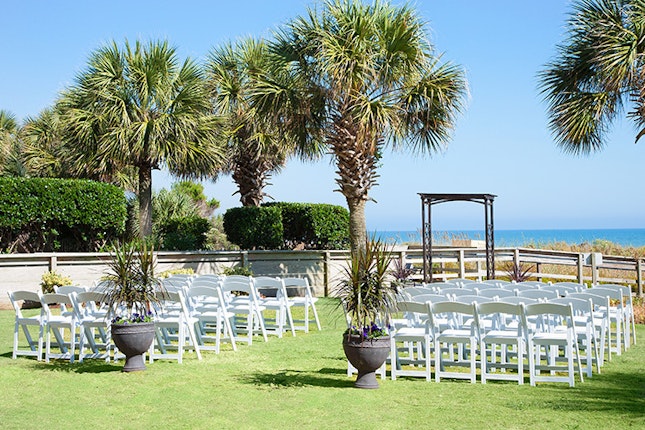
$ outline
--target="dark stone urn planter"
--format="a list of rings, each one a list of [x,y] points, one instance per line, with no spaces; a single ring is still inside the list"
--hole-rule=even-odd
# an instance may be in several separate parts
[[[149,348],[154,338],[155,328],[153,321],[148,323],[122,324],[111,324],[111,332],[112,338],[117,348],[126,356],[126,360],[122,372],[142,371],[146,369],[145,362],[143,355]]]
[[[345,334],[343,337],[343,347],[346,357],[350,362],[358,371],[358,375],[354,385],[356,388],[373,389],[379,388],[376,378],[375,371],[380,368],[387,358],[390,352],[390,337],[381,337],[373,339],[364,339],[359,335],[351,335]]]

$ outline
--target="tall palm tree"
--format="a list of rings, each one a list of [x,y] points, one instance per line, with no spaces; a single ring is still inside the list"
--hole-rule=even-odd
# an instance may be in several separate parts
[[[217,137],[219,127],[217,118],[210,113],[211,107],[201,68],[193,60],[180,61],[174,48],[165,41],[151,41],[146,46],[137,41],[132,47],[127,41],[122,49],[114,42],[97,50],[90,56],[87,68],[78,75],[74,85],[63,94],[59,103],[68,139],[77,143],[82,150],[82,156],[79,160],[100,171],[108,171],[115,166],[132,166],[137,169],[141,235],[148,236],[152,230],[152,170],[166,167],[173,174],[186,177],[206,177],[218,168],[223,156]]]
[[[441,149],[447,140],[454,125],[456,114],[462,109],[467,89],[463,71],[450,63],[442,63],[428,40],[425,24],[411,6],[393,6],[386,2],[376,1],[370,5],[350,0],[327,0],[319,13],[310,9],[307,15],[293,20],[277,33],[270,49],[282,73],[290,77],[300,92],[297,98],[292,90],[275,82],[267,82],[257,93],[257,103],[266,112],[275,112],[283,118],[289,118],[288,127],[299,129],[307,128],[309,133],[298,132],[294,135],[305,136],[318,130],[336,162],[339,190],[346,199],[350,213],[350,235],[353,252],[364,246],[366,233],[365,208],[370,189],[377,183],[377,169],[386,148],[410,150],[419,153],[432,153]],[[301,117],[294,118],[291,113],[297,113]]]
[[[44,177],[77,178],[90,179],[113,184],[130,191],[136,191],[136,170],[131,166],[125,165],[117,160],[108,160],[100,167],[95,163],[87,164],[85,160],[84,145],[77,145],[71,136],[65,136],[65,127],[62,121],[60,109],[53,107],[45,109],[36,116],[27,118],[23,127],[24,142],[23,155],[26,171],[31,176]]]
[[[252,98],[259,78],[274,79],[269,73],[267,47],[264,41],[251,38],[245,38],[234,45],[229,43],[212,50],[206,67],[209,84],[211,88],[215,112],[226,119],[227,161],[222,172],[231,174],[233,180],[237,185],[242,206],[259,206],[267,195],[264,191],[272,174],[279,172],[289,156],[297,152],[304,158],[315,158],[319,153],[319,148],[313,147],[309,150],[298,151],[294,141],[278,131],[274,116],[268,115],[255,107]]]
[[[612,122],[623,110],[626,105],[630,106],[627,116],[634,121],[639,130],[636,136],[637,142],[645,133],[645,3],[638,0],[578,0],[574,5],[566,27],[567,40],[557,47],[557,55],[540,73],[540,88],[548,104],[551,129],[559,146],[565,151],[578,155],[597,151],[604,146],[604,136]]]

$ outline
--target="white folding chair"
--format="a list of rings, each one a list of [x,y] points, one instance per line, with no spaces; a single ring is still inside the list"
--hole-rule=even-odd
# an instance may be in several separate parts
[[[219,283],[216,283],[216,287],[201,285],[193,285],[188,289],[187,296],[187,301],[191,301],[193,305],[191,311],[191,315],[199,320],[199,328],[196,332],[196,336],[200,345],[200,350],[212,350],[216,353],[220,352],[221,341],[226,341],[230,342],[234,351],[237,350],[234,333],[231,321],[234,317],[233,313],[228,311]]]
[[[268,319],[265,315],[264,319],[267,332],[275,333],[281,339],[288,326],[288,328],[295,337],[295,332],[294,323],[291,310],[293,303],[288,300],[288,294],[283,280],[280,278],[264,277],[253,277],[253,282],[259,297],[259,302],[266,310],[275,312],[275,319]],[[271,322],[275,323],[273,325],[269,324]]]
[[[590,302],[592,307],[592,312],[593,324],[596,338],[599,342],[599,362],[601,367],[605,360],[611,361],[611,350],[610,346],[611,340],[611,331],[608,307],[609,303],[608,298],[586,292],[582,293],[571,293],[565,298],[576,299],[581,299]]]
[[[25,316],[22,311],[23,302],[28,301],[40,304],[40,293],[29,291],[16,291],[14,292],[8,291],[9,298],[15,313],[12,359],[16,359],[18,355],[25,356],[35,356],[39,362],[43,355],[43,335],[45,323],[45,319],[44,308],[40,308],[39,314],[31,316]],[[21,340],[19,334],[22,329],[28,349],[20,349]],[[37,337],[30,332],[30,327],[37,327],[38,331]],[[33,340],[35,336],[37,341]]]
[[[58,359],[68,359],[72,364],[75,358],[76,338],[76,320],[73,311],[67,312],[63,314],[59,312],[54,312],[51,305],[64,305],[66,308],[73,309],[71,298],[65,294],[49,293],[41,295],[41,303],[44,309],[46,322],[45,323],[46,342],[45,351],[45,361],[49,362],[51,358]],[[52,352],[51,347],[51,337],[52,333],[54,334],[56,345],[60,352],[56,353]]]
[[[195,331],[195,327],[198,323],[198,319],[190,315],[185,300],[184,294],[181,290],[176,292],[170,291],[157,292],[157,296],[161,303],[161,308],[158,307],[155,318],[155,340],[152,344],[149,351],[149,360],[151,364],[156,359],[176,359],[178,363],[182,363],[183,359],[184,350],[193,348],[199,361],[202,359],[199,343]],[[185,343],[188,339],[189,344]],[[177,351],[173,354],[171,351]]]
[[[499,298],[515,296],[515,292],[513,291],[501,288],[493,288],[491,289],[487,289],[478,291],[478,295],[483,297],[496,298],[501,299]]]
[[[513,304],[498,302],[478,304],[477,309],[481,331],[480,336],[480,355],[481,381],[484,385],[488,380],[510,380],[517,381],[520,386],[524,383],[524,361],[525,355],[527,326],[523,304]],[[489,321],[488,325],[483,321]],[[484,326],[489,327],[485,331]],[[515,372],[507,372],[511,369]]]
[[[243,341],[251,345],[253,340],[253,336],[255,332],[259,332],[265,342],[268,341],[263,315],[264,307],[259,303],[256,290],[254,286],[251,278],[240,276],[228,276],[221,282],[221,287],[224,297],[227,302],[228,310],[235,314],[235,324],[234,331],[238,334],[235,340],[238,342]],[[241,332],[246,332],[247,336],[246,339],[238,335]]]
[[[398,311],[403,313],[405,324],[397,327],[390,335],[390,346],[391,376],[392,380],[396,380],[397,376],[404,376],[425,377],[427,381],[431,381],[431,357],[432,337],[429,322],[430,305],[426,303],[414,302],[398,302],[397,307]]]
[[[528,342],[528,353],[530,377],[530,383],[533,387],[538,382],[568,382],[572,388],[575,384],[574,359],[577,363],[577,367],[581,383],[583,378],[577,339],[574,328],[573,311],[571,305],[551,303],[537,303],[525,306],[525,313],[527,317],[536,316],[537,322],[535,326],[529,327]],[[564,372],[567,376],[561,376],[556,372]],[[558,364],[562,362],[566,361],[566,365]],[[544,347],[544,354],[541,353]]]
[[[429,321],[434,341],[435,371],[435,379],[438,383],[442,377],[446,378],[469,379],[472,383],[476,383],[477,354],[479,329],[476,315],[475,304],[467,304],[455,302],[432,303]],[[454,366],[465,367],[469,368],[469,372],[450,371],[446,369]],[[445,319],[446,323],[440,323],[439,320]],[[454,348],[456,346],[456,355]]]
[[[617,284],[599,284],[594,288],[613,289],[621,291],[623,298],[623,312],[624,320],[623,324],[624,330],[624,337],[625,347],[629,349],[630,343],[630,333],[631,331],[632,342],[636,345],[636,336],[634,312],[631,287]],[[593,288],[589,291],[593,292]]]
[[[599,342],[596,330],[594,326],[593,305],[592,301],[579,298],[566,297],[550,300],[549,303],[557,303],[571,305],[574,313],[574,327],[578,343],[578,347],[581,352],[582,363],[584,363],[583,369],[589,378],[592,378],[593,363],[596,363],[597,372],[599,373],[601,364],[599,350]]]
[[[285,277],[283,279],[287,293],[293,289],[302,291],[303,296],[295,295],[288,298],[293,307],[301,307],[304,311],[304,320],[294,320],[294,323],[304,323],[301,326],[297,325],[293,328],[297,330],[304,330],[307,334],[309,331],[309,324],[313,321],[316,325],[318,330],[321,331],[321,326],[316,307],[315,305],[318,300],[318,298],[314,296],[312,289],[308,282],[307,278]],[[314,319],[312,321],[309,313],[310,308]]]
[[[625,323],[623,295],[622,291],[614,288],[604,288],[601,286],[595,286],[587,290],[588,293],[598,295],[607,298],[607,307],[610,324],[615,328],[614,336],[610,336],[608,343],[611,351],[616,353],[617,355],[621,355],[622,351],[627,349],[629,342],[625,335],[624,329]]]
[[[95,314],[95,303],[101,303],[105,302],[105,294],[97,292],[91,292],[83,291],[78,293],[72,292],[70,295],[75,317],[79,330],[79,339],[78,348],[79,362],[83,362],[84,358],[96,358],[105,359],[106,363],[110,361],[110,352],[112,348],[110,325],[109,317],[105,314]],[[89,347],[89,353],[85,352],[85,347]]]

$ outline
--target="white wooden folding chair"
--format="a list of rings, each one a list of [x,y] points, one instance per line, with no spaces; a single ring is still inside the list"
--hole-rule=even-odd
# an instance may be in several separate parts
[[[29,291],[8,291],[8,295],[15,312],[14,332],[13,341],[12,359],[16,359],[19,356],[34,356],[39,362],[42,358],[43,354],[43,336],[45,324],[45,313],[42,307],[37,315],[27,316],[22,312],[23,302],[28,301],[40,304],[40,293]],[[27,345],[28,349],[20,349],[21,340],[19,334],[22,329]],[[38,331],[37,335],[30,332],[30,327],[35,327]]]
[[[625,321],[624,298],[621,290],[613,288],[604,288],[601,286],[595,286],[587,290],[588,293],[598,295],[607,298],[607,307],[610,324],[615,328],[614,335],[610,337],[609,344],[610,350],[620,356],[622,351],[627,349],[628,345],[628,335],[625,337]]]
[[[268,333],[275,333],[279,338],[283,338],[283,333],[288,329],[294,337],[295,335],[295,328],[291,309],[294,304],[288,298],[288,294],[283,279],[262,276],[253,278],[254,286],[259,295],[259,304],[264,307],[266,311],[272,311],[276,314],[274,319],[268,319],[265,315],[265,327]],[[269,322],[275,323],[271,326]]]
[[[221,289],[227,302],[228,310],[235,314],[235,324],[234,331],[239,334],[236,337],[236,342],[246,342],[251,346],[253,339],[253,335],[257,332],[262,336],[264,341],[268,341],[263,315],[264,307],[259,303],[256,290],[254,286],[251,278],[239,276],[228,276],[221,282]],[[242,331],[248,335],[244,338],[239,335]]]
[[[196,332],[196,336],[200,345],[200,350],[212,350],[219,354],[222,341],[230,342],[234,351],[237,350],[234,333],[231,321],[234,317],[233,313],[228,311],[219,283],[214,287],[203,285],[193,285],[188,289],[187,296],[187,300],[192,302],[191,315],[199,320],[199,328]]]
[[[622,301],[623,307],[623,315],[624,319],[623,323],[624,331],[624,339],[625,347],[629,348],[631,342],[636,343],[636,334],[635,327],[634,310],[631,287],[617,284],[599,284],[593,288],[595,288],[612,289],[620,291],[623,297]],[[593,293],[593,289],[588,290]],[[630,338],[630,331],[631,333],[631,341]]]
[[[528,352],[530,379],[530,383],[533,387],[538,382],[568,382],[572,388],[575,384],[575,372],[574,359],[577,364],[577,368],[581,383],[583,380],[583,376],[577,339],[574,327],[573,310],[571,305],[552,303],[538,303],[525,306],[525,313],[528,318],[534,315],[537,319],[535,326],[529,327],[528,342]],[[563,371],[567,376],[559,375]],[[567,363],[565,365],[559,364],[563,361]]]
[[[49,362],[51,358],[58,359],[67,359],[73,363],[75,358],[76,338],[76,328],[77,326],[72,304],[71,298],[66,294],[48,293],[40,296],[41,301],[45,314],[45,330],[46,336],[45,357],[45,361]],[[71,311],[64,313],[57,312],[52,309],[52,305],[63,305]],[[51,348],[51,336],[53,332],[56,346],[60,352],[54,353]]]
[[[106,363],[110,361],[110,352],[112,348],[110,325],[108,314],[100,314],[95,313],[95,303],[102,303],[106,301],[104,293],[83,291],[78,293],[73,292],[69,295],[71,299],[75,317],[79,330],[78,354],[80,363],[86,358],[94,358],[105,359]],[[88,353],[85,352],[86,347],[90,348]]]
[[[432,303],[429,321],[434,341],[435,371],[435,380],[439,383],[441,378],[469,379],[472,383],[476,383],[477,356],[479,328],[474,304],[469,304],[453,302]],[[448,369],[456,366],[469,368],[468,372],[449,370]],[[445,324],[438,321],[445,320]]]
[[[579,298],[566,297],[550,300],[549,303],[557,303],[571,305],[574,313],[574,326],[583,365],[583,370],[590,379],[592,376],[593,364],[596,363],[597,372],[599,373],[601,364],[599,340],[597,335],[597,331],[594,326],[593,305],[592,301]]]
[[[176,359],[178,363],[182,363],[185,350],[193,348],[199,361],[202,359],[199,343],[196,334],[195,329],[198,319],[190,315],[185,300],[184,294],[181,290],[176,292],[170,291],[157,292],[157,297],[162,303],[161,308],[158,309],[154,320],[155,326],[155,340],[152,344],[149,351],[149,361],[152,363],[156,359]]]
[[[405,376],[424,377],[431,382],[431,371],[432,359],[431,355],[432,337],[429,322],[430,305],[426,303],[414,302],[399,302],[396,309],[403,314],[405,324],[398,326],[390,335],[391,350],[390,355],[392,380],[396,380],[397,376]]]
[[[481,331],[480,336],[480,355],[481,381],[484,385],[488,380],[508,380],[517,381],[519,385],[524,384],[524,363],[526,347],[526,340],[527,326],[523,304],[514,304],[498,302],[478,304],[477,309]],[[483,321],[489,321],[488,325]]]
[[[291,288],[302,292],[303,296],[295,295],[287,298],[295,308],[301,307],[304,311],[304,320],[294,320],[294,323],[302,323],[302,325],[295,325],[295,330],[304,330],[307,334],[309,331],[309,326],[311,322],[315,323],[318,330],[321,331],[321,326],[316,307],[316,303],[319,299],[314,296],[311,285],[309,283],[307,278],[285,277],[283,279],[288,294]],[[310,310],[314,320],[311,319]]]

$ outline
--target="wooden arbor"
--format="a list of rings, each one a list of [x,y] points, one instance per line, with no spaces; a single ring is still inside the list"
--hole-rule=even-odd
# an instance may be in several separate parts
[[[494,233],[493,210],[493,201],[496,196],[491,194],[435,194],[419,193],[422,203],[422,223],[423,257],[423,272],[424,282],[432,282],[432,239],[431,216],[431,209],[432,205],[454,201],[465,201],[477,203],[484,205],[485,213],[486,257],[487,279],[494,279],[495,275],[494,250]]]

